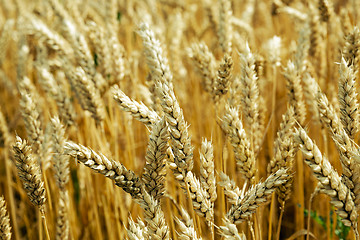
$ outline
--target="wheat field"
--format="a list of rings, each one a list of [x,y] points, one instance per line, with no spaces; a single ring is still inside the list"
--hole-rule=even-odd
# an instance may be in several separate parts
[[[100,240],[183,239],[253,239],[360,239],[358,221],[360,202],[359,98],[360,20],[360,0],[200,0],[196,1],[154,0],[0,0],[0,239],[96,239]]]

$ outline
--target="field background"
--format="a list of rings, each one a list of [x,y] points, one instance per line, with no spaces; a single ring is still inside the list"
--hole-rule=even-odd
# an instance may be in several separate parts
[[[140,176],[143,172],[150,128],[132,117],[128,112],[122,110],[113,98],[111,87],[116,84],[128,97],[153,108],[151,85],[153,81],[142,39],[139,33],[139,24],[146,22],[159,40],[164,56],[168,61],[173,77],[174,92],[183,113],[194,150],[194,174],[199,176],[200,162],[199,149],[204,138],[212,141],[214,152],[215,176],[219,182],[219,172],[225,172],[241,189],[247,179],[237,170],[233,149],[221,127],[229,98],[236,96],[240,117],[244,121],[243,88],[234,89],[235,79],[242,77],[240,55],[246,52],[247,43],[254,58],[258,91],[263,101],[258,106],[263,123],[263,132],[256,136],[261,139],[260,149],[256,154],[256,182],[265,180],[268,175],[267,167],[274,155],[274,143],[283,115],[289,106],[287,82],[284,72],[289,60],[295,61],[301,51],[305,56],[304,60],[312,69],[314,78],[335,108],[340,113],[338,96],[339,64],[345,45],[345,36],[350,33],[359,22],[359,3],[355,0],[332,1],[298,0],[269,1],[265,0],[220,1],[124,0],[98,1],[94,0],[0,1],[0,109],[5,121],[1,123],[0,148],[0,194],[4,196],[11,221],[12,239],[47,239],[37,207],[31,204],[18,176],[12,148],[16,135],[31,141],[21,102],[24,78],[30,79],[29,92],[39,114],[38,121],[45,147],[38,158],[46,191],[45,215],[50,238],[55,240],[59,202],[59,193],[52,161],[54,154],[53,146],[47,135],[51,118],[62,114],[52,92],[61,88],[76,114],[74,121],[68,124],[61,119],[66,128],[65,137],[69,140],[79,143],[120,162]],[[68,192],[67,213],[70,228],[69,239],[125,239],[130,217],[136,222],[138,218],[144,219],[144,212],[131,196],[102,175],[69,158],[70,177],[66,187]],[[87,42],[94,70],[110,82],[102,89],[96,86],[102,105],[101,119],[95,121],[93,112],[81,108],[80,98],[72,88],[66,74],[69,68],[58,58],[65,52],[69,67],[84,66],[74,54],[76,47],[71,42],[65,20],[69,20],[76,30]],[[318,182],[310,169],[304,162],[302,154],[299,150],[294,158],[292,193],[286,202],[281,224],[280,239],[301,239],[306,235],[309,200]],[[203,42],[216,59],[215,72],[219,67],[226,51],[222,47],[222,33],[230,39],[233,65],[227,94],[218,96],[216,102],[211,93],[204,90],[204,78],[192,57],[191,44]],[[179,210],[174,202],[188,211],[194,222],[194,228],[202,239],[222,239],[216,227],[212,234],[203,217],[197,216],[186,193],[182,191],[171,170],[166,166],[166,193],[160,202],[172,239],[178,239],[179,228],[174,217],[180,217]],[[341,225],[329,198],[324,194],[319,194],[314,197],[311,208],[310,231],[317,239],[339,239],[338,234],[350,231],[347,239],[354,239],[353,231]],[[311,106],[306,104],[306,120],[301,124],[341,176],[342,170],[337,149],[325,126],[321,124]],[[251,219],[256,239],[276,239],[276,233],[279,222],[280,207],[275,192],[266,204],[260,206]],[[217,186],[217,198],[214,208],[214,224],[219,227],[223,224],[222,220],[231,205],[226,200],[222,186]],[[56,84],[46,87],[39,72],[43,63],[56,80]],[[248,221],[237,225],[239,232],[252,239]],[[115,36],[118,43],[121,61],[117,61],[109,39]],[[319,1],[329,5],[330,19],[322,22],[323,9],[319,9]],[[231,7],[230,19],[220,20],[221,11],[229,3]],[[59,50],[56,43],[65,40],[64,50]],[[301,37],[305,38],[303,48],[299,47]],[[39,22],[50,31],[40,30]],[[61,37],[52,39],[49,32]],[[110,71],[105,64],[107,60],[111,63]],[[250,128],[245,124],[245,130],[250,134]]]

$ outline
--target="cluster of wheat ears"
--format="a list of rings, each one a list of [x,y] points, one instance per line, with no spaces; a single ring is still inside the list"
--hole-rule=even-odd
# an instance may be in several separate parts
[[[346,239],[360,239],[357,225],[360,206],[360,151],[358,146],[360,123],[358,92],[359,88],[360,30],[356,25],[360,22],[360,0],[201,0],[197,1],[155,0],[1,0],[0,8],[0,239],[185,239]]]

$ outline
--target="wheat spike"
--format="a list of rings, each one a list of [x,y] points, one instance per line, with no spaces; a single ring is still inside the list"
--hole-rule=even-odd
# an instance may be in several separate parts
[[[133,171],[126,169],[124,165],[113,160],[110,160],[101,153],[97,153],[89,148],[82,145],[71,142],[65,142],[65,154],[66,154],[74,158],[78,161],[82,163],[96,172],[101,174],[108,178],[112,179],[116,185],[120,187],[126,192],[130,194],[133,198],[137,199],[141,197],[141,189],[143,186],[143,184]]]
[[[219,17],[218,30],[219,42],[222,49],[225,54],[229,54],[230,55],[232,51],[232,30],[231,17],[232,19],[231,1],[229,0],[219,0]]]
[[[14,155],[16,166],[18,170],[19,178],[22,180],[24,188],[30,200],[33,204],[41,209],[46,200],[45,195],[45,190],[43,181],[41,179],[41,174],[40,169],[37,162],[33,156],[31,147],[27,144],[26,140],[23,140],[17,135],[15,143],[13,146]]]
[[[166,152],[168,148],[168,143],[169,135],[167,125],[165,120],[161,119],[153,126],[149,141],[145,158],[146,158],[146,164],[144,168],[144,172],[142,176],[142,181],[144,182],[146,191],[156,200],[160,200],[162,197],[165,191],[166,158],[167,156]]]
[[[144,210],[145,218],[148,224],[148,229],[145,234],[145,239],[163,240],[167,240],[170,239],[168,226],[166,224],[164,215],[163,211],[162,211],[159,203],[153,198],[144,190],[142,188],[141,194],[141,198],[136,200]]]
[[[295,140],[300,146],[300,148],[303,153],[306,162],[312,170],[314,174],[319,181],[322,185],[322,191],[326,194],[331,197],[331,204],[337,208],[338,215],[342,217],[342,222],[347,226],[352,226],[355,230],[357,226],[357,219],[358,215],[354,204],[350,189],[342,182],[340,177],[336,171],[335,171],[330,163],[327,158],[323,157],[319,149],[308,136],[304,129],[297,129],[295,133]]]
[[[294,107],[296,121],[297,120],[301,125],[304,124],[306,112],[305,105],[303,98],[303,92],[300,80],[299,70],[297,70],[295,64],[290,61],[289,60],[285,69],[284,75],[287,80],[288,97],[290,105]]]
[[[359,60],[360,56],[360,31],[358,27],[354,27],[352,31],[348,33],[345,37],[345,44],[343,54],[348,66],[353,65],[354,71],[355,72],[357,72],[358,68]]]
[[[230,55],[225,55],[223,59],[222,63],[221,63],[217,73],[217,78],[214,85],[214,95],[219,97],[227,93],[228,92],[228,88],[231,82],[233,67],[233,61]]]
[[[277,133],[277,137],[274,144],[275,146],[274,157],[268,166],[268,172],[273,173],[282,168],[285,168],[289,170],[288,174],[290,174],[293,166],[294,158],[297,148],[293,140],[293,136],[295,124],[295,118],[294,111],[291,106],[283,116],[283,120],[280,124],[280,128]],[[290,178],[287,182],[279,186],[276,190],[280,204],[283,205],[285,201],[289,199],[290,197],[293,178]]]
[[[354,70],[352,65],[348,65],[344,58],[342,58],[339,71],[340,75],[339,82],[339,93],[338,93],[340,105],[340,116],[341,122],[348,136],[353,140],[355,135],[358,131],[358,127],[357,126],[359,122],[358,111],[359,105],[357,100],[356,81],[355,83],[356,74]]]
[[[221,181],[218,184],[222,187],[224,188],[224,193],[226,196],[230,204],[235,205],[239,203],[239,199],[240,201],[243,197],[244,196],[247,185],[246,182],[244,185],[242,190],[239,189],[236,185],[234,181],[229,178],[229,176],[222,172],[220,173],[220,177]]]
[[[232,223],[225,217],[223,221],[224,223],[224,225],[220,227],[219,233],[227,240],[246,240],[246,236],[244,234],[240,235],[237,228],[235,224]]]
[[[6,209],[5,201],[3,196],[0,196],[0,239],[5,240],[11,240],[11,235],[10,219]]]
[[[133,219],[130,216],[129,221],[129,225],[127,229],[126,228],[128,239],[131,240],[145,240],[144,234],[145,236],[144,230],[145,229],[141,227],[139,223],[135,223]]]
[[[156,87],[158,92],[158,96],[160,96],[161,103],[166,121],[169,127],[170,137],[171,141],[170,142],[174,156],[174,164],[170,164],[170,167],[173,171],[177,180],[178,180],[181,186],[185,189],[184,180],[186,176],[187,172],[191,171],[193,167],[193,149],[188,131],[188,127],[183,115],[182,111],[176,98],[173,89],[166,83],[158,82]]]
[[[237,204],[231,206],[230,210],[227,212],[226,217],[232,224],[237,224],[250,218],[253,213],[255,212],[258,207],[266,202],[268,198],[277,187],[285,183],[289,179],[289,175],[286,173],[288,169],[279,169],[277,172],[271,175],[264,181],[252,186],[253,187],[246,192],[241,200],[238,200]]]
[[[191,171],[188,171],[186,176],[185,181],[188,185],[188,187],[194,210],[195,210],[198,215],[204,217],[209,225],[213,220],[214,214],[211,202],[210,201],[207,197],[207,193],[205,189],[200,185],[200,181],[194,175]]]
[[[206,44],[202,42],[203,43],[195,43],[191,45],[191,48],[189,52],[189,57],[193,60],[196,69],[202,77],[202,79],[201,83],[204,90],[209,93],[212,94],[214,90],[214,84],[217,79],[216,70],[216,60],[214,56],[209,50]]]
[[[260,125],[259,114],[259,98],[258,77],[255,72],[255,60],[254,56],[250,51],[248,44],[246,42],[245,53],[241,54],[240,55],[241,73],[240,77],[241,87],[242,88],[241,93],[242,108],[244,115],[246,125],[249,129],[248,133],[250,138],[252,147],[253,147],[254,151],[258,150],[261,138],[257,137],[258,135],[257,131],[258,131]]]
[[[112,87],[112,92],[114,100],[118,103],[121,109],[125,111],[130,113],[135,119],[143,123],[147,126],[150,127],[154,124],[159,120],[159,115],[154,111],[150,109],[142,103],[140,101],[140,103],[130,98],[124,93],[120,90],[118,86],[116,86],[116,85]]]
[[[69,239],[69,218],[67,210],[67,207],[69,199],[67,191],[60,191],[59,198],[59,204],[58,215],[56,221],[56,240],[65,240]]]
[[[97,123],[101,122],[104,118],[105,112],[104,114],[104,109],[103,102],[101,98],[100,94],[94,83],[88,77],[85,71],[80,67],[76,67],[75,71],[72,74],[71,81],[73,81],[73,86],[75,87],[76,95],[80,102],[81,106],[84,110],[88,110],[92,115],[92,116],[96,121]]]
[[[30,142],[33,146],[34,151],[37,152],[39,149],[43,140],[43,133],[41,125],[39,107],[35,101],[34,94],[27,89],[29,88],[23,87],[29,80],[25,78],[23,82],[19,84],[19,88],[21,96],[20,103],[21,111],[24,121],[28,137],[30,140]]]
[[[216,187],[215,170],[214,161],[213,146],[211,142],[206,139],[205,138],[202,142],[201,146],[200,155],[200,177],[201,185],[207,192],[207,197],[210,201],[212,204],[212,209],[214,206],[214,202],[215,202],[217,198]]]
[[[255,165],[255,158],[253,150],[251,149],[251,145],[249,140],[242,125],[238,111],[234,108],[226,107],[226,113],[222,121],[222,128],[227,134],[229,138],[230,142],[233,147],[238,168],[239,168],[241,173],[244,174],[251,184],[255,183],[255,176],[256,172]]]

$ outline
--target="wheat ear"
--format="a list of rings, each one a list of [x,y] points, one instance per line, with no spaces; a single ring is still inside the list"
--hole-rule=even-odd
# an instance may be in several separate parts
[[[321,19],[324,22],[330,22],[330,20],[329,19],[335,14],[334,11],[333,7],[329,0],[319,0],[318,3],[318,8],[320,13]]]
[[[228,92],[228,88],[231,82],[233,67],[233,61],[230,55],[225,55],[223,59],[222,63],[221,63],[217,73],[217,78],[214,85],[214,95],[219,97],[227,93]]]
[[[153,198],[142,188],[141,194],[141,198],[136,200],[139,204],[144,210],[145,216],[145,220],[147,221],[148,225],[148,229],[145,234],[145,239],[156,239],[160,240],[162,239],[166,240],[170,239],[170,235],[168,226],[166,225],[165,218],[164,214],[158,201]]]
[[[358,215],[353,200],[350,189],[342,182],[340,177],[336,171],[335,171],[330,163],[327,158],[323,157],[319,149],[308,136],[304,129],[297,129],[295,133],[295,141],[298,143],[303,154],[306,162],[312,170],[315,176],[323,186],[321,191],[331,197],[331,204],[338,209],[337,210],[338,215],[342,218],[342,222],[347,226],[352,226],[355,230],[357,227],[357,219]]]
[[[202,142],[201,146],[200,155],[200,179],[201,185],[207,193],[207,198],[209,199],[212,204],[212,209],[217,198],[216,187],[215,170],[214,163],[213,146],[211,142],[206,139],[205,138]]]
[[[165,57],[159,41],[155,36],[154,32],[152,31],[147,23],[142,23],[139,27],[138,33],[142,39],[147,65],[149,66],[150,72],[149,90],[153,93],[153,99],[154,109],[158,109],[158,98],[162,98],[159,96],[157,96],[156,85],[156,81],[165,82],[171,85],[173,80],[173,76],[170,70],[169,64],[168,63],[168,59]]]
[[[112,87],[112,92],[114,100],[118,103],[119,107],[124,111],[128,112],[137,120],[143,123],[147,126],[150,127],[154,124],[160,119],[158,114],[154,111],[150,109],[142,103],[134,100],[128,97],[125,93],[121,91],[119,87],[115,85],[115,86]]]
[[[239,233],[236,225],[232,223],[225,217],[223,221],[224,223],[224,225],[220,226],[219,232],[221,236],[222,236],[227,240],[246,240],[246,236],[243,234],[240,235]]]
[[[240,55],[241,72],[240,79],[242,89],[241,94],[242,108],[244,115],[245,120],[245,124],[249,130],[248,135],[250,139],[253,148],[255,152],[258,150],[261,138],[257,137],[260,124],[259,113],[259,96],[258,77],[255,71],[255,57],[251,52],[247,42],[246,44],[245,52]]]
[[[13,148],[16,166],[17,167],[19,176],[23,183],[24,188],[31,202],[36,206],[42,209],[45,202],[46,201],[44,184],[41,178],[41,174],[40,169],[37,162],[33,156],[31,147],[27,144],[26,140],[22,140],[19,136],[17,136]]]
[[[144,172],[142,176],[142,181],[144,182],[146,191],[156,200],[160,200],[164,194],[165,190],[165,171],[167,154],[166,153],[168,146],[167,141],[168,143],[169,135],[166,120],[162,119],[155,123],[151,132],[146,154],[146,164],[144,168]]]
[[[340,75],[339,82],[339,91],[338,95],[340,104],[340,116],[341,122],[348,136],[353,140],[355,135],[358,132],[359,114],[358,110],[359,106],[357,99],[356,82],[355,83],[356,74],[354,71],[354,65],[348,65],[344,58],[342,58],[339,71]]]
[[[354,164],[352,161],[352,155],[354,151],[355,147],[353,142],[342,127],[340,121],[340,120],[333,107],[328,101],[327,97],[323,93],[319,92],[317,95],[317,104],[321,122],[327,127],[334,141],[339,152],[341,165],[343,171],[342,180],[350,190],[354,190],[355,184],[360,186],[360,185],[353,181],[353,173],[351,169]],[[357,205],[360,198],[356,197],[355,202]],[[359,195],[356,192],[355,195]],[[358,186],[359,191],[360,190]]]
[[[17,167],[19,176],[23,183],[26,192],[31,202],[36,206],[42,207],[42,206],[46,200],[45,195],[45,190],[43,186],[44,184],[41,179],[41,175],[40,170],[38,163],[33,156],[31,147],[27,144],[26,140],[22,140],[21,138],[17,136],[15,143],[13,147],[14,154],[16,167]]]
[[[39,76],[39,81],[43,88],[47,93],[47,94],[55,100],[58,108],[58,111],[62,119],[67,125],[71,125],[74,123],[76,114],[72,104],[66,93],[63,88],[59,86],[53,75],[50,72],[45,66],[38,66],[37,68]]]
[[[99,92],[96,88],[94,82],[89,79],[85,71],[80,67],[76,67],[75,71],[72,74],[71,81],[73,81],[72,84],[74,86],[77,98],[78,98],[82,108],[90,112],[97,123],[101,122],[104,118],[105,115],[103,103]]]
[[[255,158],[253,150],[252,150],[250,142],[246,134],[240,119],[239,113],[238,113],[237,109],[233,108],[227,106],[225,115],[222,120],[222,128],[229,138],[230,142],[233,147],[233,149],[238,167],[241,173],[244,174],[251,184],[255,183],[255,176],[256,172],[255,165]]]
[[[82,145],[71,142],[65,142],[65,153],[95,171],[113,180],[117,186],[121,187],[125,192],[129,193],[134,199],[141,198],[141,188],[144,186],[140,179],[136,176],[134,172],[126,169],[124,165],[113,160],[110,160],[101,153],[97,153],[89,148]]]
[[[348,66],[353,65],[355,73],[356,71],[357,73],[360,56],[360,31],[358,27],[354,27],[352,31],[348,33],[345,37],[345,44],[343,53],[344,55],[345,61],[347,62]]]
[[[285,168],[289,170],[288,175],[292,171],[293,163],[297,148],[293,140],[293,136],[295,124],[295,115],[294,111],[291,106],[283,116],[283,120],[280,124],[280,128],[277,133],[277,137],[275,143],[274,157],[271,161],[268,167],[268,172],[273,173],[282,168]],[[291,188],[293,180],[291,177],[285,184],[279,186],[276,191],[278,196],[279,201],[282,206],[290,197],[291,192]]]
[[[56,230],[56,239],[62,239],[67,240],[69,237],[69,224],[67,208],[68,202],[68,194],[66,186],[69,180],[70,171],[69,166],[69,156],[63,154],[66,140],[65,135],[65,130],[60,121],[58,117],[51,118],[52,128],[52,136],[54,152],[53,161],[54,165],[55,175],[56,182],[59,188],[59,207],[57,219]]]
[[[198,215],[205,218],[209,226],[213,220],[214,216],[214,211],[212,207],[212,203],[210,201],[207,197],[207,193],[205,189],[200,185],[200,181],[194,175],[191,171],[188,171],[185,180],[186,184],[187,183],[191,200],[192,200],[192,204],[194,209]]]
[[[55,51],[58,55],[62,57],[67,56],[71,56],[73,55],[73,51],[68,42],[60,35],[56,32],[51,30],[44,22],[33,15],[29,16],[26,16],[27,23],[26,26],[27,33],[34,36],[39,39],[42,39],[49,48]]]
[[[128,221],[129,222],[129,226],[126,230],[127,234],[129,240],[145,240],[144,233],[144,228],[142,228],[140,223],[135,223],[133,219],[130,217]],[[142,224],[144,224],[143,221]]]
[[[216,71],[216,64],[217,66],[216,60],[214,56],[210,51],[205,43],[195,43],[191,45],[191,49],[189,51],[189,55],[192,60],[193,60],[196,69],[202,77],[202,79],[201,83],[204,90],[209,93],[212,94],[214,90],[214,82],[215,82],[217,78]]]
[[[26,131],[31,144],[36,152],[38,151],[40,147],[43,140],[43,133],[41,125],[39,107],[36,103],[34,99],[34,94],[25,86],[27,82],[31,80],[25,78],[19,85],[20,94],[21,94],[20,104],[20,108],[25,124]]]
[[[0,239],[5,240],[11,240],[11,235],[10,219],[6,209],[5,201],[3,196],[0,196]]]
[[[305,121],[306,113],[305,104],[303,98],[303,92],[300,80],[300,73],[293,62],[289,61],[288,62],[286,67],[284,70],[284,75],[287,80],[288,97],[290,105],[294,107],[295,115],[296,120],[302,125]]]
[[[183,113],[175,96],[173,89],[166,83],[161,83],[160,80],[157,84],[156,88],[160,97],[162,107],[166,121],[169,127],[170,137],[171,141],[170,142],[174,156],[174,163],[169,165],[173,171],[176,178],[179,182],[181,186],[185,189],[185,184],[184,180],[186,176],[187,172],[191,171],[193,167],[193,148],[190,137],[188,131],[188,127],[183,115]]]
[[[219,19],[218,30],[219,42],[222,49],[225,54],[229,54],[230,55],[232,51],[232,30],[231,17],[232,19],[231,1],[229,0],[219,0]]]
[[[287,173],[288,169],[279,169],[276,173],[272,174],[264,181],[252,186],[253,187],[246,192],[241,200],[238,200],[238,204],[232,205],[230,209],[226,215],[226,218],[233,224],[237,224],[249,219],[259,206],[265,203],[267,199],[277,187],[285,183],[289,179],[289,175]]]
[[[194,226],[189,226],[184,223],[184,222],[177,218],[175,218],[176,221],[178,225],[180,230],[178,233],[178,239],[181,240],[187,240],[192,239],[197,240],[201,240],[202,238],[198,236],[194,228]]]
[[[235,205],[239,203],[239,199],[240,201],[243,197],[244,196],[247,185],[246,182],[244,185],[242,190],[241,190],[237,187],[235,182],[229,178],[229,176],[222,172],[221,171],[220,176],[221,181],[217,184],[220,184],[218,185],[224,188],[224,193],[226,196],[230,204]]]

